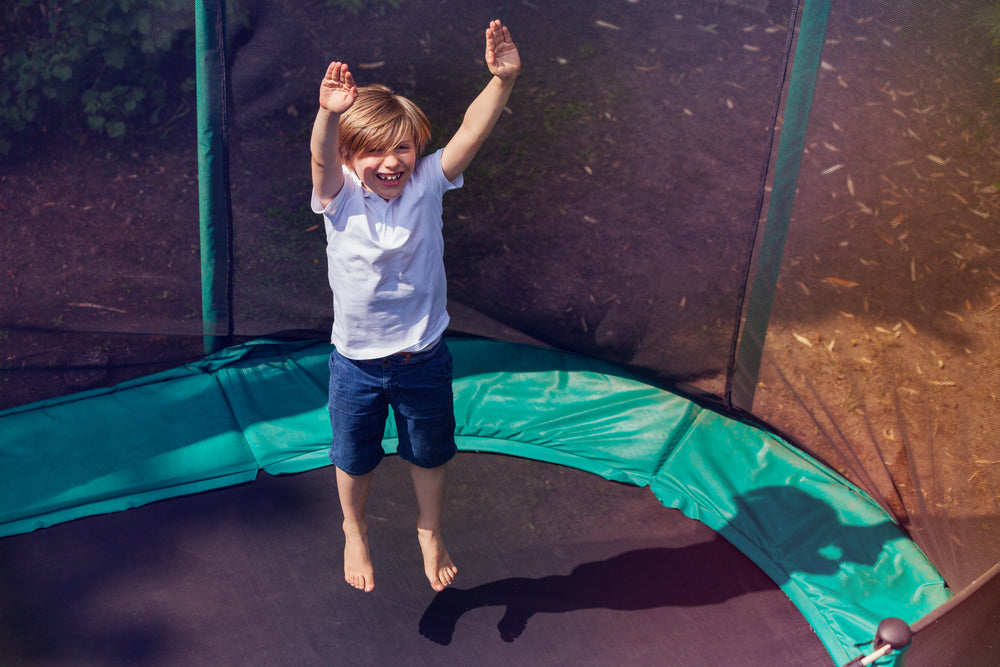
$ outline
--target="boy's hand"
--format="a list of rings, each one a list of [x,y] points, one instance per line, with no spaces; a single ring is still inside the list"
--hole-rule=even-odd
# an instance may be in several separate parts
[[[501,79],[506,80],[519,73],[521,65],[518,50],[511,38],[508,28],[498,20],[493,20],[486,32],[486,61],[490,72]]]
[[[341,114],[352,106],[357,96],[357,88],[346,63],[332,62],[329,66],[320,88],[319,100],[321,108],[333,113]]]

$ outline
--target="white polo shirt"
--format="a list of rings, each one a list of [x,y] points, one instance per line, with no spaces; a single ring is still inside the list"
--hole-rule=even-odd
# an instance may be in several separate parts
[[[327,241],[328,275],[334,302],[334,321],[331,340],[341,354],[351,359],[375,359],[402,352],[418,351],[435,342],[448,327],[447,290],[443,258],[442,199],[444,192],[463,186],[463,175],[450,182],[443,175],[440,151],[420,159],[400,195],[388,202],[364,188],[352,170],[344,166],[345,180],[343,188],[324,210],[314,190],[312,194],[312,210],[324,216]]]

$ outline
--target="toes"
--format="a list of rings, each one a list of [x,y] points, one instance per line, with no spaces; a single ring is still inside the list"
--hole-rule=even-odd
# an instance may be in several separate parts
[[[453,565],[447,565],[440,568],[437,572],[435,577],[429,575],[432,587],[435,591],[440,592],[453,583],[457,573],[457,568]]]
[[[357,589],[366,592],[372,592],[374,588],[374,583],[373,579],[363,575],[345,574],[345,580],[348,584]]]

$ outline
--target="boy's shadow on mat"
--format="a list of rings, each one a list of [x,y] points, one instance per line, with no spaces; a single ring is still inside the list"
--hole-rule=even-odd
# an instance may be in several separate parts
[[[640,610],[667,607],[686,607],[720,603],[747,593],[773,589],[775,582],[757,567],[732,567],[739,551],[717,534],[711,541],[680,547],[661,547],[632,550],[602,561],[581,563],[568,575],[552,575],[536,579],[517,577],[495,581],[470,589],[448,588],[438,593],[420,619],[419,630],[424,637],[444,646],[450,643],[459,619],[468,611],[485,607],[506,607],[498,626],[501,639],[512,643],[524,632],[531,617],[538,613],[563,613],[583,609]],[[737,501],[741,511],[751,510],[753,503],[763,501],[790,503],[782,506],[804,518],[814,528],[802,532],[794,554],[785,554],[784,565],[789,571],[833,574],[843,560],[872,565],[885,542],[902,536],[897,526],[889,522],[868,526],[844,526],[827,505],[793,489],[772,487],[755,491]]]

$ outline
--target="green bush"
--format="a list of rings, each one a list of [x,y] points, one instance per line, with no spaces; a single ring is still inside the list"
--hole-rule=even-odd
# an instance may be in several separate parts
[[[97,132],[117,139],[132,131],[157,127],[189,108],[193,90],[194,16],[191,0],[54,0],[46,3],[35,0],[9,0],[0,25],[0,153],[7,154],[18,140],[23,141],[38,133],[59,130],[84,138],[87,132]]]

